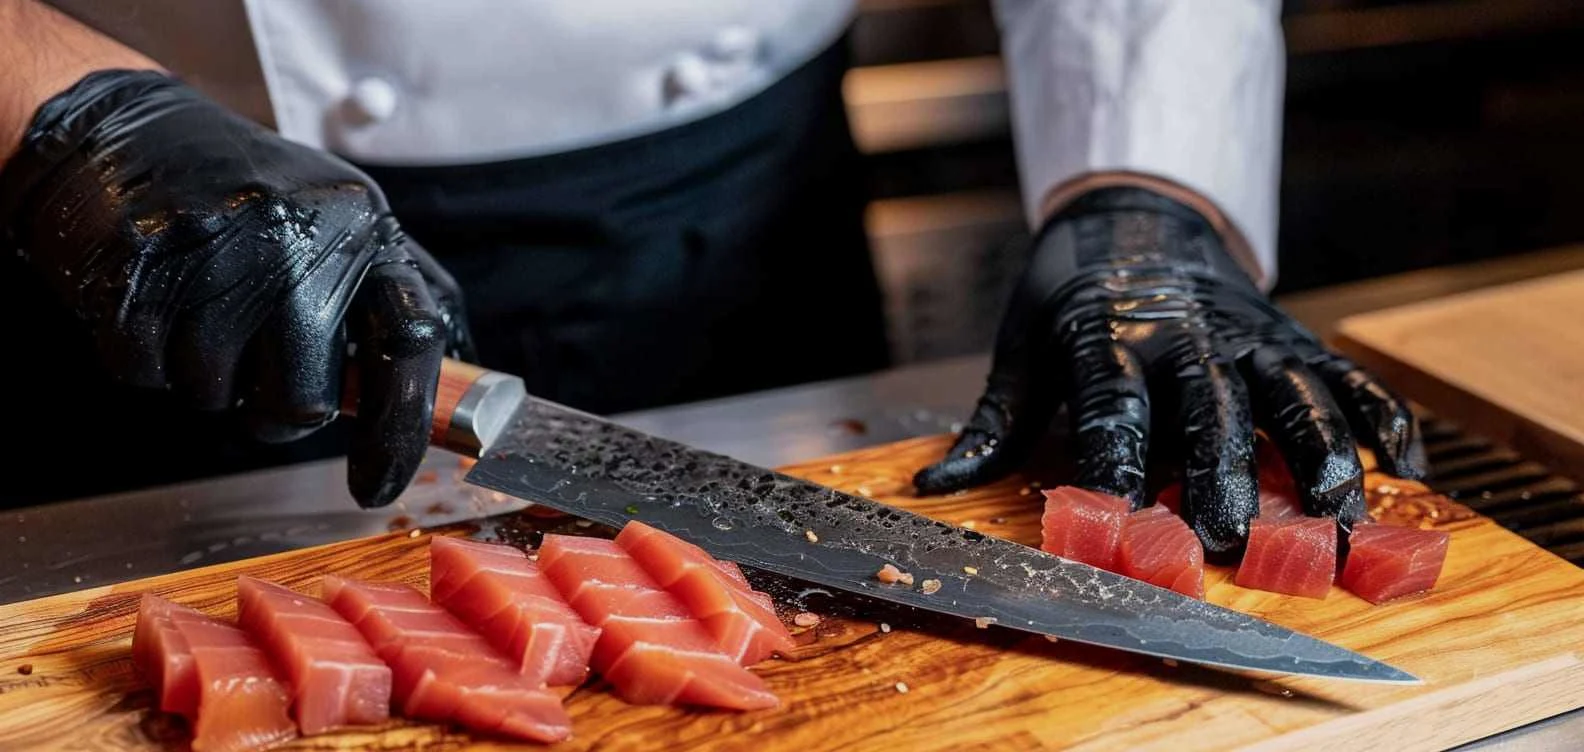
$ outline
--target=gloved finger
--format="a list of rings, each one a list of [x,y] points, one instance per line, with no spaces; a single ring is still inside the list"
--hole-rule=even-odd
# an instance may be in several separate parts
[[[289,309],[277,313],[256,338],[248,361],[250,382],[245,406],[250,430],[258,440],[271,443],[295,441],[312,433],[338,417],[344,374],[345,335],[341,315]]]
[[[1349,419],[1354,432],[1367,447],[1375,451],[1383,471],[1399,477],[1418,480],[1428,475],[1428,462],[1418,421],[1406,402],[1370,373],[1347,359],[1316,348],[1316,354],[1305,358],[1309,365],[1327,385]]]
[[[1183,436],[1184,466],[1183,493],[1183,517],[1198,535],[1207,552],[1218,553],[1236,550],[1246,544],[1250,522],[1259,512],[1257,472],[1254,450],[1255,437],[1247,387],[1233,364],[1207,355],[1193,360],[1176,374],[1179,389],[1178,424]]]
[[[349,449],[348,485],[355,499],[364,507],[383,506],[396,498],[412,479],[425,453],[445,343],[444,326],[417,266],[400,245],[393,245],[372,263],[355,297],[348,324],[356,346],[358,389],[357,417]]]
[[[1043,352],[1049,331],[1037,297],[1016,294],[1002,322],[986,388],[958,439],[942,460],[919,471],[912,480],[916,489],[924,494],[943,493],[986,483],[1008,474],[1026,460],[1041,437],[1046,433],[1056,406],[1056,384],[1048,383]]]
[[[1320,378],[1291,350],[1285,347],[1267,345],[1254,348],[1244,359],[1245,374],[1252,386],[1253,404],[1260,423],[1286,459],[1307,514],[1337,518],[1345,530],[1364,515],[1363,471],[1347,420]]]
[[[236,383],[248,337],[235,335],[236,329],[249,329],[257,326],[251,322],[233,320],[231,308],[211,306],[199,309],[190,317],[177,320],[171,327],[164,356],[165,384],[184,401],[201,410],[218,412],[232,408],[242,395]]]
[[[145,321],[135,314],[126,327],[108,327],[97,332],[95,343],[100,359],[116,379],[130,386],[146,389],[180,388],[184,391],[189,384],[199,380],[184,374],[179,387],[172,375],[171,347],[186,350],[188,341],[195,338],[190,335],[173,343],[169,334],[175,326],[161,320]],[[193,360],[195,354],[184,354],[184,359]],[[214,401],[212,397],[204,401],[210,404]]]
[[[1144,369],[1136,354],[1106,336],[1104,320],[1094,318],[1080,325],[1092,330],[1063,342],[1072,349],[1067,351],[1071,386],[1068,406],[1077,464],[1076,485],[1128,499],[1136,510],[1144,503],[1145,473],[1150,431],[1150,403]]]
[[[471,363],[477,363],[477,353],[469,328],[464,296],[460,286],[445,268],[411,238],[407,238],[406,247],[428,287],[445,328],[447,353],[452,357]]]

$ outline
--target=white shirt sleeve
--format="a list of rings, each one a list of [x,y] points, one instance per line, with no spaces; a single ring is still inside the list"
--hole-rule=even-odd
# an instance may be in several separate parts
[[[1278,0],[1219,0],[1213,3],[1178,0],[995,0],[1011,87],[1014,132],[1026,212],[1036,229],[1054,208],[1051,201],[1061,186],[1083,176],[1109,172],[1139,173],[1183,186],[1209,201],[1246,242],[1268,288],[1275,276],[1282,103],[1285,55]]]

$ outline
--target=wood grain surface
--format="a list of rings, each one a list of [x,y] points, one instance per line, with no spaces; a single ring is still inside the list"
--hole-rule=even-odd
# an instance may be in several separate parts
[[[1442,582],[1428,597],[1375,607],[1337,588],[1322,602],[1239,589],[1222,568],[1207,574],[1208,599],[1342,644],[1416,673],[1424,685],[1394,686],[1302,679],[1263,679],[1042,639],[1009,630],[865,612],[866,618],[827,615],[818,627],[793,629],[801,645],[794,655],[755,668],[784,700],[781,709],[743,714],[624,705],[597,682],[572,691],[567,700],[576,735],[558,750],[752,749],[758,752],[828,750],[1134,750],[1286,749],[1409,750],[1445,748],[1584,705],[1584,572],[1453,503],[1413,496],[1411,487],[1374,475],[1374,503],[1451,531],[1452,541]],[[426,585],[425,532],[358,540],[0,607],[0,749],[184,749],[183,722],[155,712],[127,657],[138,594],[149,589],[216,615],[233,615],[236,575],[247,573],[316,593],[319,576],[331,572]],[[1022,477],[946,498],[915,499],[905,479],[944,451],[948,439],[939,437],[896,444],[786,468],[790,473],[1026,543],[1038,542],[1038,493]],[[396,722],[388,727],[298,740],[290,749],[445,749],[506,747],[444,727]],[[455,527],[433,534],[464,534]]]
[[[1346,318],[1337,325],[1337,346],[1420,403],[1441,414],[1455,417],[1469,429],[1505,444],[1559,472],[1584,480],[1584,271],[1576,271]]]

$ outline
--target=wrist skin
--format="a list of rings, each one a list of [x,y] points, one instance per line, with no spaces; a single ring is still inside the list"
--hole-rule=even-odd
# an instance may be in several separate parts
[[[163,71],[156,62],[36,0],[0,0],[0,167],[18,150],[24,134],[41,105],[92,72],[108,69],[123,69]]]

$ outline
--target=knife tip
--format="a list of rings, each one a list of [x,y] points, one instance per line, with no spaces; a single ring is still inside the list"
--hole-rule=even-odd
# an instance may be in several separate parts
[[[1407,686],[1421,685],[1425,683],[1421,678],[1386,663],[1360,656],[1358,660],[1350,661],[1344,664],[1331,663],[1296,667],[1291,671],[1291,675],[1376,684],[1387,684]]]
[[[1346,677],[1361,681],[1373,683],[1408,685],[1421,685],[1426,682],[1414,675],[1385,663],[1373,662],[1357,675]]]
[[[1255,675],[1272,673],[1295,678],[1302,677],[1379,684],[1410,686],[1426,684],[1424,680],[1415,675],[1391,665],[1338,647],[1320,643],[1328,648],[1322,656],[1288,657],[1279,661],[1259,660],[1219,663],[1222,667],[1254,671]]]

